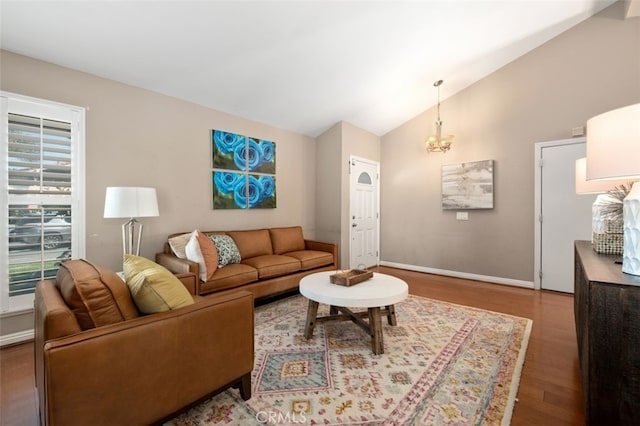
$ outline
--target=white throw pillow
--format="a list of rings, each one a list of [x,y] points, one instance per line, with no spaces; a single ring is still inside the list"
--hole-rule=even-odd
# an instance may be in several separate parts
[[[198,231],[199,230],[195,230],[190,236],[190,238],[185,247],[185,251],[186,257],[189,261],[195,262],[199,264],[199,271],[200,279],[206,282],[207,276],[206,265],[197,239]]]

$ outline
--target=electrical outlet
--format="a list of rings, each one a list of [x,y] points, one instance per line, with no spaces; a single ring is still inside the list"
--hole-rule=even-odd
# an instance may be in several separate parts
[[[469,216],[468,212],[456,212],[456,220],[469,220]]]

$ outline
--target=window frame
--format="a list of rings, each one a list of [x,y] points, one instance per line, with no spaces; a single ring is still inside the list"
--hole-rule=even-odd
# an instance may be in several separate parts
[[[85,204],[86,178],[85,174],[86,166],[85,149],[86,145],[85,126],[85,108],[8,92],[0,91],[0,134],[2,138],[2,148],[0,170],[0,186],[3,196],[0,211],[0,272],[0,313],[15,312],[33,309],[34,293],[9,297],[9,242],[8,206],[12,204],[31,203],[57,203],[63,199],[65,204],[69,202],[73,220],[71,240],[71,258],[84,258],[86,251],[86,208]],[[8,113],[19,114],[71,122],[71,197],[62,195],[34,194],[9,194],[8,187]]]

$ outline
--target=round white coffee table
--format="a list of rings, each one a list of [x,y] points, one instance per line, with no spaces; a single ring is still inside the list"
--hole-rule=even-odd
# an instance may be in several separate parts
[[[316,322],[321,322],[333,320],[351,320],[365,330],[372,338],[372,350],[374,354],[384,354],[384,347],[381,320],[381,316],[386,316],[390,325],[396,326],[397,322],[394,305],[408,297],[408,286],[403,280],[389,275],[374,273],[372,279],[350,286],[344,286],[331,283],[329,276],[335,273],[335,271],[326,271],[309,275],[301,279],[299,286],[300,293],[309,299],[307,318],[305,328],[305,338],[310,340]],[[330,304],[330,315],[322,317],[317,317],[318,303]],[[350,308],[367,308],[366,312],[353,312]],[[369,318],[367,322],[362,318]]]

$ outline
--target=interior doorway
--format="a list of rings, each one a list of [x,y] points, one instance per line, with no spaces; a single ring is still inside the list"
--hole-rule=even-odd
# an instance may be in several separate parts
[[[586,138],[570,139],[539,143],[535,145],[536,154],[535,199],[535,265],[534,288],[574,293],[574,240],[591,240],[592,224],[592,205],[596,198],[595,194],[575,194],[575,160],[586,156]]]
[[[380,221],[379,214],[379,163],[368,159],[351,156],[350,161],[350,207],[349,211],[350,265],[352,269],[379,265],[379,225]]]

